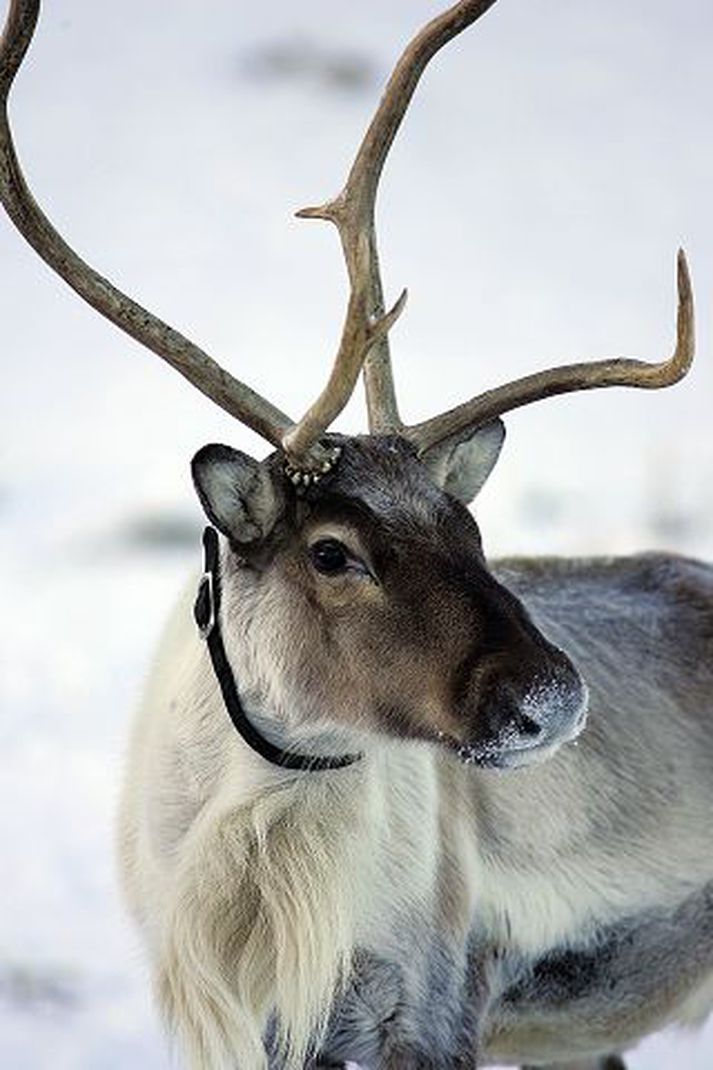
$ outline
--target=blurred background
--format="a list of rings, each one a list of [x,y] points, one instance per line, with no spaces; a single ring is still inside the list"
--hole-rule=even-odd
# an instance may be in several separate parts
[[[697,365],[682,386],[656,394],[619,390],[559,398],[510,415],[505,453],[477,508],[489,553],[623,553],[660,546],[713,559],[713,360],[709,340],[709,297],[713,280],[711,101],[713,8],[703,0],[504,0],[441,54],[425,77],[386,168],[379,204],[379,232],[387,299],[409,285],[410,305],[391,336],[403,415],[418,420],[495,383],[559,362],[623,354],[660,360],[674,344],[676,246],[685,244],[693,271],[700,341]],[[128,725],[162,620],[189,572],[199,566],[200,513],[187,475],[190,456],[206,441],[225,441],[262,457],[267,447],[88,308],[41,263],[3,217],[0,221],[2,389],[0,393],[0,866],[0,1066],[11,1070],[119,1070],[170,1065],[150,1003],[142,951],[119,906],[113,863],[113,817]],[[64,235],[93,265],[295,417],[319,391],[338,339],[347,294],[336,234],[327,224],[294,220],[292,212],[338,191],[386,76],[403,43],[444,4],[432,0],[311,0],[252,5],[240,0],[65,0],[47,6],[12,103],[19,153],[37,198]],[[667,1034],[646,1043],[630,1061],[634,1070],[662,1070],[672,1062],[699,1070],[713,1063],[713,1028],[693,1038]],[[360,395],[339,422],[344,431],[365,428]]]

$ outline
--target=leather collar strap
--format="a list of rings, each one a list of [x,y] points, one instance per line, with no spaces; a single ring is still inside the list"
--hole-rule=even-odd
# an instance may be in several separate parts
[[[361,759],[361,755],[347,755],[330,757],[320,757],[303,755],[281,749],[264,737],[248,719],[240,699],[235,679],[227,657],[220,629],[220,611],[221,597],[219,544],[216,530],[209,526],[204,530],[203,539],[205,564],[194,607],[194,615],[201,637],[206,641],[212,664],[228,713],[237,732],[250,747],[268,761],[283,768],[308,771],[336,770],[350,765]]]

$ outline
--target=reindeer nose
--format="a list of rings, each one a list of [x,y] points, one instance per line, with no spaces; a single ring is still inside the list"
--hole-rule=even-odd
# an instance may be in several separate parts
[[[552,748],[575,737],[582,729],[586,715],[587,691],[581,677],[565,654],[548,644],[538,659],[524,658],[507,662],[499,660],[485,677],[481,677],[470,713],[471,739],[481,741],[490,756],[526,753]]]
[[[488,688],[479,705],[478,717],[489,736],[514,741],[518,739],[525,745],[540,743],[554,743],[568,738],[580,728],[586,704],[586,690],[581,679],[574,669],[570,671],[513,680],[499,679]]]
[[[525,606],[491,576],[486,584],[481,578],[478,594],[482,629],[478,642],[460,664],[454,677],[454,705],[460,720],[459,738],[464,738],[462,750],[465,760],[504,768],[545,757],[563,743],[578,736],[586,720],[587,689],[579,673],[566,653],[546,638],[531,618]]]

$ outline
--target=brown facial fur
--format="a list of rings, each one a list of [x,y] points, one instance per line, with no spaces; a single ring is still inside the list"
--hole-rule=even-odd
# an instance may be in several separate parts
[[[582,687],[570,662],[535,629],[520,602],[492,577],[485,562],[478,526],[463,505],[437,487],[408,444],[397,438],[345,439],[338,468],[320,485],[299,496],[285,480],[281,492],[287,498],[284,518],[267,543],[250,556],[280,608],[281,632],[293,638],[280,666],[286,688],[301,696],[318,718],[403,737],[445,741],[455,745],[495,747],[505,724],[511,740],[534,730],[523,712],[527,696],[549,687],[577,696]],[[320,575],[310,558],[310,545],[329,537],[344,545],[354,566],[334,575]]]

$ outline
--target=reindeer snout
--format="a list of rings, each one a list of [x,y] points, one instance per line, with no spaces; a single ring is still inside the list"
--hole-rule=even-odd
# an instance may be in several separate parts
[[[474,679],[469,714],[468,740],[463,756],[479,764],[501,767],[523,765],[548,756],[562,744],[575,738],[581,732],[586,719],[587,687],[567,656],[556,648],[548,646],[543,656],[534,661],[523,656],[495,660],[492,666],[479,674],[480,679]]]

